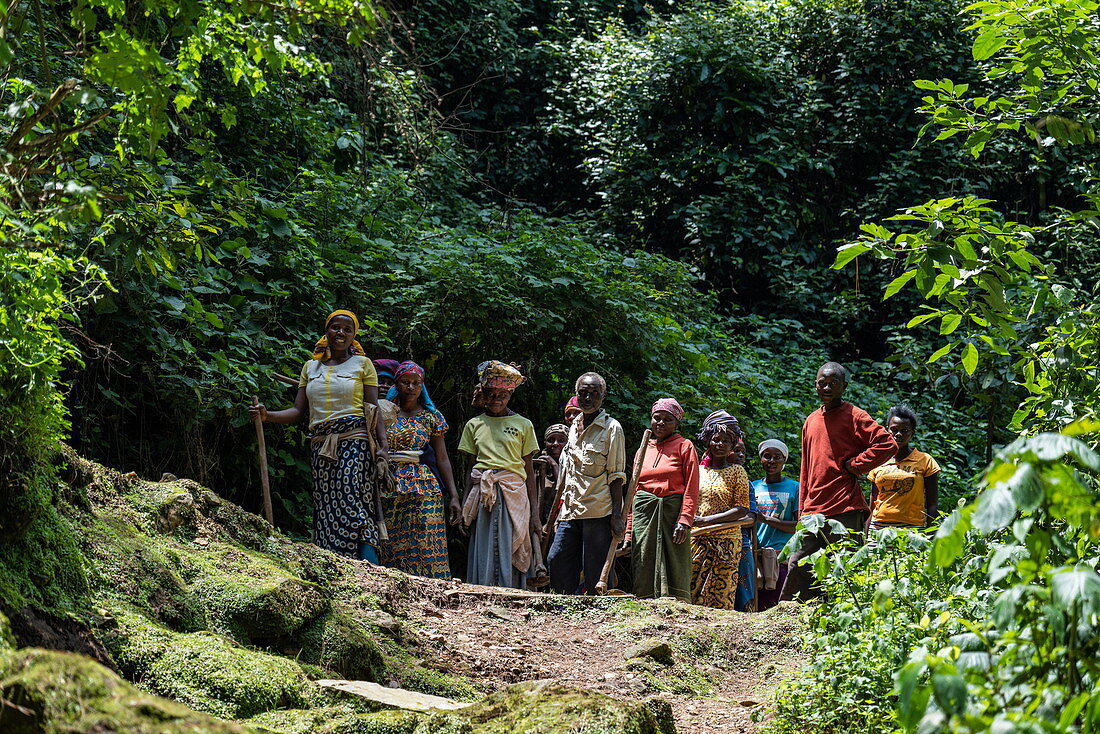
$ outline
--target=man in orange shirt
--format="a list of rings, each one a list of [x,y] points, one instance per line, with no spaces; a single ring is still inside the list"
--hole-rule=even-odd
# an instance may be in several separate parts
[[[862,534],[869,510],[859,483],[859,477],[889,460],[898,449],[894,437],[865,411],[842,399],[848,383],[847,369],[835,362],[828,362],[817,371],[815,387],[823,406],[807,416],[803,426],[799,503],[799,518],[813,514],[819,514],[844,526],[851,533]],[[844,534],[831,530],[827,525],[819,533],[800,532],[801,548],[789,557],[789,570],[782,594],[783,600],[812,598],[820,594],[808,567],[801,565],[800,561],[841,538]]]

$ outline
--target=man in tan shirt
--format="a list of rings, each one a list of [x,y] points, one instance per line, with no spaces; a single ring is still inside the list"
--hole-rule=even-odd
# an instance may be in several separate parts
[[[623,514],[623,493],[626,476],[626,455],[625,438],[621,425],[602,409],[607,384],[600,375],[590,372],[580,376],[574,385],[582,414],[573,420],[561,458],[562,479],[564,483],[559,521],[547,559],[552,587],[558,593],[572,594],[578,591],[582,570],[584,575],[584,593],[592,593],[606,559],[613,536],[625,529]]]

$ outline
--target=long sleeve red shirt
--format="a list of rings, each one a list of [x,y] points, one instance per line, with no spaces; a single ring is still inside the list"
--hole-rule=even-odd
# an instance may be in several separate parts
[[[857,478],[843,466],[850,459],[853,472],[864,474],[886,462],[896,453],[897,445],[892,436],[865,411],[847,402],[842,402],[839,406],[827,411],[823,408],[817,409],[806,418],[803,426],[799,505],[799,515],[818,514],[833,516],[856,510],[870,512]]]
[[[694,522],[699,493],[699,459],[694,445],[681,435],[675,434],[661,442],[651,439],[647,443],[637,486],[638,491],[645,491],[661,497],[682,494],[683,500],[678,522],[691,526]]]

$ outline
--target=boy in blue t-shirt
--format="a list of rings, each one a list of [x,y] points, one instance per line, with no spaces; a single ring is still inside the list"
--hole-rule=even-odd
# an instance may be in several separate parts
[[[782,472],[789,455],[789,450],[785,443],[777,439],[768,439],[759,444],[758,450],[765,478],[752,482],[752,488],[758,511],[757,522],[758,543],[762,551],[772,549],[777,553],[781,551],[794,532],[797,522],[799,482],[782,476]],[[777,580],[773,589],[760,588],[757,610],[762,611],[778,604],[788,568],[786,563],[779,563],[777,571]]]

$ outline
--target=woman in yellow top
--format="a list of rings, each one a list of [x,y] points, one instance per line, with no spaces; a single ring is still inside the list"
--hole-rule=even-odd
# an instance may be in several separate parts
[[[355,337],[359,327],[358,318],[351,311],[337,310],[327,317],[324,334],[314,347],[313,358],[303,366],[293,407],[278,411],[269,411],[262,405],[251,407],[251,413],[264,421],[289,425],[308,415],[314,502],[313,543],[342,555],[378,562],[377,492],[373,482],[375,461],[386,458],[388,450],[385,430],[380,411],[373,411],[375,425],[369,425],[365,414],[366,404],[378,405],[376,370]],[[368,431],[374,432],[377,449],[372,457]]]
[[[700,464],[700,490],[692,536],[692,601],[696,604],[723,609],[733,609],[739,578],[738,572],[743,544],[741,527],[707,531],[708,527],[737,521],[749,516],[749,480],[744,467],[733,462],[733,449],[740,440],[740,430],[737,420],[725,411],[715,411],[705,420],[698,437],[707,447]]]
[[[870,526],[874,529],[889,527],[902,528],[925,528],[935,520],[938,514],[938,483],[940,467],[934,458],[909,446],[919,422],[914,411],[903,404],[891,408],[888,414],[887,429],[895,439],[898,448],[893,459],[868,473],[868,478],[872,483]]]

